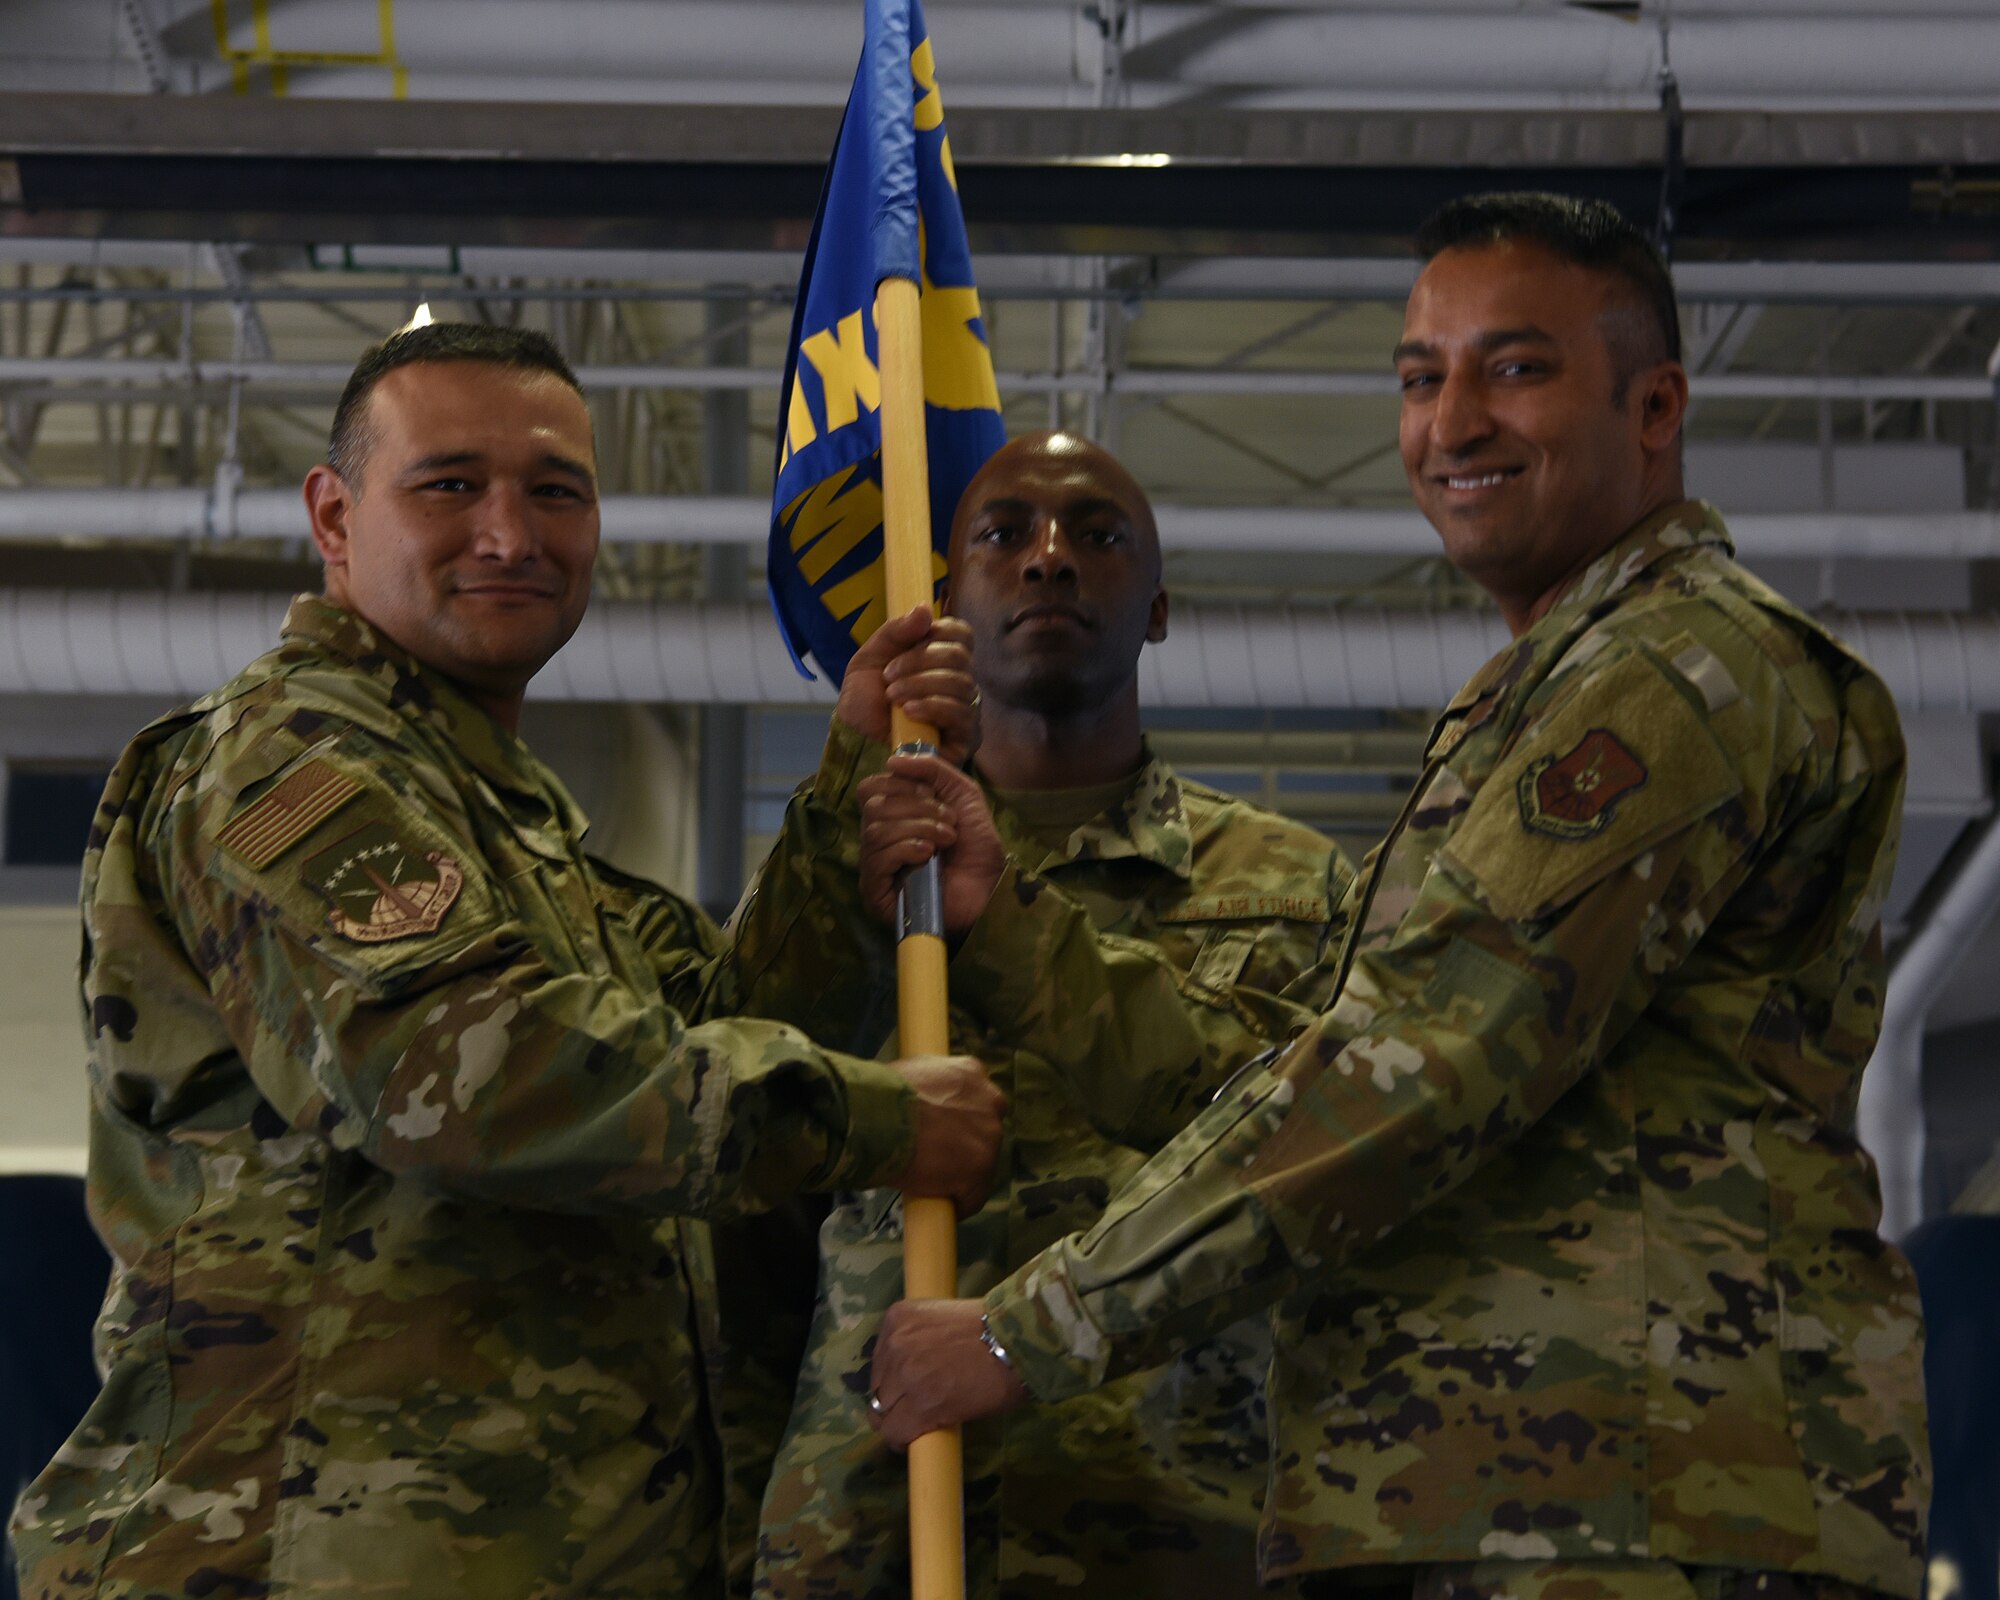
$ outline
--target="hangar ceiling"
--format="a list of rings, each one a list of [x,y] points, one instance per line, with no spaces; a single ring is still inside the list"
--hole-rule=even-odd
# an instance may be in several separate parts
[[[1387,360],[1412,272],[1404,240],[1437,201],[1466,189],[1543,186],[1609,197],[1672,244],[1694,385],[1689,481],[1733,513],[1750,564],[1866,642],[1905,697],[1913,786],[1891,918],[1899,932],[1993,894],[1976,823],[1988,813],[2000,552],[2000,12],[1991,0],[1206,0],[930,0],[927,8],[1009,426],[1075,425],[1113,444],[1162,508],[1179,625],[1157,656],[1152,726],[1173,760],[1335,829],[1358,851],[1385,825],[1408,779],[1433,698],[1494,625],[1481,600],[1434,555],[1402,485]],[[110,755],[145,708],[258,633],[282,594],[317,583],[295,497],[355,355],[417,312],[544,328],[584,373],[608,494],[597,628],[550,677],[556,693],[626,701],[536,722],[608,832],[681,862],[711,904],[731,898],[819,728],[758,609],[760,530],[792,282],[858,45],[860,5],[816,0],[9,0],[0,7],[0,767],[60,776]],[[1953,937],[1960,978],[1898,972],[1899,993],[1959,1025],[1992,1018],[2000,935]],[[0,866],[0,895],[68,896],[68,873]],[[1870,1085],[1907,1110],[1916,1056],[1906,1049]],[[656,799],[699,787],[700,834]]]
[[[1385,364],[1409,278],[1407,231],[1438,199],[1469,188],[1545,185],[1610,196],[1640,219],[1670,221],[1695,386],[1690,471],[1730,509],[1790,520],[1756,561],[1808,604],[1949,620],[1986,605],[2000,537],[1994,366],[2000,321],[2000,17],[1988,0],[1686,0],[1236,4],[935,0],[928,7],[1009,426],[1077,425],[1114,445],[1171,515],[1170,583],[1190,614],[1360,608],[1422,628],[1481,604],[1410,529]],[[613,512],[599,586],[606,599],[738,611],[757,594],[757,497],[768,491],[776,386],[798,256],[858,44],[859,6],[800,0],[10,0],[0,14],[0,582],[7,595],[296,590],[315,575],[282,499],[319,455],[335,391],[359,350],[428,306],[431,313],[546,328],[585,373]],[[1268,708],[1255,728],[1188,730],[1213,770],[1254,772],[1270,792],[1314,765],[1377,796],[1341,803],[1361,840],[1392,797],[1381,751],[1308,757]],[[1905,873],[1904,910],[1984,796],[1958,787]],[[1378,705],[1374,723],[1402,738],[1424,713]],[[1975,751],[1977,697],[1957,707]]]

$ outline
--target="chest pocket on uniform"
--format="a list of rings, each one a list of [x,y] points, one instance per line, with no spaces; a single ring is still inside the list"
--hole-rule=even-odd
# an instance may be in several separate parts
[[[1218,924],[1210,929],[1189,969],[1190,981],[1220,994],[1232,988],[1243,974],[1256,945],[1259,930],[1256,925],[1236,924]]]
[[[1161,945],[1168,948],[1174,939],[1200,936],[1200,944],[1186,964],[1190,981],[1221,997],[1237,984],[1275,993],[1283,990],[1311,961],[1331,913],[1324,896],[1246,894],[1191,900],[1160,915]]]
[[[602,975],[612,969],[597,896],[584,862],[557,815],[509,792],[503,794],[481,779],[480,786],[491,807],[474,821],[493,835],[487,845],[504,879],[504,891],[531,938],[545,947],[556,966]]]

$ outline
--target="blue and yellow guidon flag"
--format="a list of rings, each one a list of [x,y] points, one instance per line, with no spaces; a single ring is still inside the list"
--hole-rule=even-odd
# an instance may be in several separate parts
[[[879,281],[898,276],[919,282],[934,574],[941,580],[950,520],[964,485],[1007,438],[971,264],[930,42],[917,0],[867,0],[865,44],[807,249],[796,305],[781,401],[768,571],[774,609],[800,672],[806,653],[837,681],[855,647],[885,618],[880,403],[874,296]]]

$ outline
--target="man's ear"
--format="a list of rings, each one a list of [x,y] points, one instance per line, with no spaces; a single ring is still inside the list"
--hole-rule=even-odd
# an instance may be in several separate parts
[[[1156,592],[1151,604],[1146,638],[1147,642],[1155,643],[1163,641],[1168,636],[1169,598],[1167,591],[1163,588]]]
[[[315,545],[329,573],[346,568],[350,538],[348,523],[355,499],[343,478],[329,466],[322,464],[312,468],[304,481],[303,496]]]
[[[1646,375],[1641,392],[1640,420],[1643,443],[1650,450],[1658,453],[1671,449],[1682,430],[1689,403],[1689,380],[1685,370],[1677,361],[1660,363]]]

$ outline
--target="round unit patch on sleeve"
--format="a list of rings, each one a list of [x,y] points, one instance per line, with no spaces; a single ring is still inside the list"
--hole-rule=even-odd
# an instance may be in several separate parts
[[[441,849],[424,850],[404,839],[391,823],[374,820],[353,831],[327,849],[307,859],[300,867],[300,878],[329,903],[328,926],[341,937],[357,943],[372,944],[435,933],[465,883],[461,865]]]
[[[1647,766],[1613,733],[1603,728],[1593,728],[1562,756],[1541,756],[1530,763],[1517,780],[1517,796],[1523,825],[1530,831],[1560,840],[1581,841],[1601,833],[1609,826],[1622,799],[1648,782]]]

